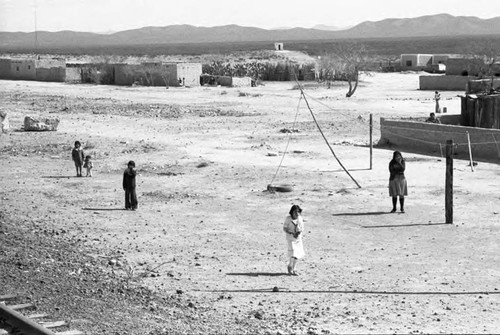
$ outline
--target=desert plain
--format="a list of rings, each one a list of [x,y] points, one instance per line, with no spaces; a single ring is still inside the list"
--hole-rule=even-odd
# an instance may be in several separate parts
[[[373,73],[364,76],[354,97],[345,98],[346,86],[339,82],[329,89],[315,83],[303,83],[306,98],[335,154],[361,187],[342,170],[322,137],[294,82],[266,82],[263,86],[234,88],[220,87],[126,87],[0,80],[1,109],[8,113],[11,131],[0,135],[0,294],[16,293],[34,302],[39,310],[69,321],[73,327],[89,334],[279,334],[498,333],[500,328],[500,233],[498,164],[480,161],[472,172],[468,160],[454,160],[454,224],[445,224],[445,157],[404,152],[409,190],[404,213],[390,214],[391,200],[388,194],[388,164],[396,147],[378,146],[380,117],[426,117],[434,110],[433,92],[418,90],[418,73]],[[304,209],[306,257],[298,262],[299,277],[286,274],[286,245],[282,224],[292,203]],[[136,161],[139,209],[135,211],[125,211],[121,177],[128,161]],[[70,152],[76,139],[82,142],[85,153],[91,155],[95,166],[92,177],[76,178]],[[60,118],[57,132],[26,132],[22,130],[24,116]],[[449,113],[460,114],[460,92],[440,92]],[[370,170],[369,127],[370,113],[373,117],[373,158]],[[293,192],[268,192],[268,185],[292,185]]]

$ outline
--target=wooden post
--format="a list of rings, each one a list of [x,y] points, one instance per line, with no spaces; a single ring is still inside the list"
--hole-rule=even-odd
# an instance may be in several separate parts
[[[370,131],[369,130],[370,136],[370,170],[372,170],[373,162],[373,116],[374,115],[370,114],[370,119],[369,123]]]
[[[12,309],[5,305],[0,304],[0,318],[7,320],[7,323],[16,328],[20,330],[23,334],[38,335],[56,335],[48,329],[43,327],[39,324]]]
[[[474,172],[473,163],[471,147],[470,135],[469,134],[467,130],[466,132],[468,141],[468,145],[470,161],[471,171]]]
[[[491,134],[495,143],[497,149],[498,155],[499,159],[500,157],[500,149],[497,141],[494,134]]]
[[[453,140],[447,140],[446,145],[446,169],[445,192],[445,223],[453,224],[453,150]]]

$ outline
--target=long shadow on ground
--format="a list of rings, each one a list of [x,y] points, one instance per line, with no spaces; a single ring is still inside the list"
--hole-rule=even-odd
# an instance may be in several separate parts
[[[100,211],[124,211],[127,209],[123,208],[82,208],[82,210]]]
[[[259,272],[252,272],[254,273],[248,272],[250,273],[227,273],[227,275],[234,276],[249,276],[253,277],[264,276],[274,277],[281,276],[289,276],[289,274],[287,273],[277,273]]]
[[[369,212],[351,213],[342,213],[332,214],[332,216],[354,216],[377,215],[392,214],[394,213],[386,212],[379,211],[377,212]]]
[[[266,288],[262,289],[236,290],[214,290],[209,292],[232,293],[253,293],[262,292],[285,293],[294,293],[301,294],[299,293],[311,294],[315,293],[324,294],[355,294],[378,295],[499,295],[500,291],[459,291],[455,292],[451,291],[424,291],[416,292],[406,291],[408,292],[400,291],[375,291],[353,290],[288,290],[283,288],[278,291],[274,288]]]

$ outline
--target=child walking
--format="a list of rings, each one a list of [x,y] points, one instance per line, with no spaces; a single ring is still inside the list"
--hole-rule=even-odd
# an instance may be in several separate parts
[[[305,254],[303,244],[302,237],[304,229],[304,224],[303,219],[301,214],[303,209],[298,205],[293,205],[290,210],[288,215],[285,220],[283,227],[283,229],[286,234],[286,239],[288,248],[288,252],[289,262],[287,268],[289,275],[298,275],[295,269],[298,259],[303,258]]]
[[[136,193],[136,179],[135,161],[129,161],[123,175],[123,188],[125,192],[125,210],[131,209],[132,210],[136,210],[138,205]]]
[[[81,147],[81,143],[79,141],[75,141],[73,150],[72,151],[72,159],[74,162],[76,169],[77,178],[78,177],[82,177],[82,166],[84,162],[84,153]]]
[[[89,155],[88,154],[85,158],[85,162],[83,166],[85,169],[86,167],[86,176],[88,177],[92,177],[92,174],[93,164],[91,160],[91,156]]]

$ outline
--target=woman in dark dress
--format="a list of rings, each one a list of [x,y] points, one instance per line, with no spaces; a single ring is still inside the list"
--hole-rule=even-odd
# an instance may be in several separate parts
[[[405,162],[402,155],[398,150],[393,153],[393,159],[390,161],[389,166],[390,177],[389,182],[389,194],[392,198],[392,202],[393,206],[391,213],[396,212],[397,200],[398,195],[399,197],[400,209],[403,214],[404,212],[404,198],[408,193],[407,188],[407,184],[404,173],[405,169]]]

